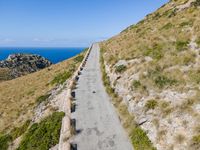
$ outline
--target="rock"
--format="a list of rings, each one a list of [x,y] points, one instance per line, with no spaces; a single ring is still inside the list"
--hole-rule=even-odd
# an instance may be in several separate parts
[[[9,55],[7,59],[2,61],[0,61],[0,68],[6,68],[10,70],[10,75],[12,78],[13,79],[27,74],[35,72],[50,66],[52,63],[48,60],[41,56],[32,54],[11,54],[13,55]]]

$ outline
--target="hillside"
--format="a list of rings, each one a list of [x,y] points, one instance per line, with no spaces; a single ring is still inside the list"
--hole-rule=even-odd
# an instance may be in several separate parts
[[[85,51],[77,56],[57,64],[51,66],[40,71],[17,78],[9,81],[5,81],[0,83],[0,138],[0,149],[5,150],[9,147],[11,150],[15,149],[20,145],[19,150],[24,149],[32,149],[33,146],[37,149],[48,149],[57,144],[59,139],[59,135],[63,113],[61,113],[63,106],[63,100],[65,100],[68,81],[76,70],[82,61],[84,57]],[[40,137],[44,140],[38,141],[38,137]],[[20,143],[22,139],[22,143]]]
[[[13,55],[9,55],[7,59],[5,60],[0,61],[0,81],[2,81],[16,78],[27,74],[35,72],[50,66],[52,63],[48,60],[43,57],[38,55],[28,54],[11,54]]]
[[[154,145],[158,150],[169,149],[200,149],[200,134],[199,130],[200,126],[199,122],[200,114],[200,101],[199,97],[200,93],[199,85],[200,81],[200,24],[200,0],[172,0],[160,8],[155,12],[146,16],[143,20],[136,24],[129,27],[116,36],[108,40],[101,43],[101,48],[105,64],[105,68],[113,89],[123,100],[127,105],[130,112],[134,115],[135,120],[146,133]]]

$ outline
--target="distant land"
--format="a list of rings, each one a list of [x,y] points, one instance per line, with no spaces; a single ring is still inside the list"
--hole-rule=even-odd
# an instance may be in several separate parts
[[[54,64],[58,63],[59,62],[63,61],[76,55],[83,51],[86,48],[82,47],[70,47],[63,48],[50,47],[52,48],[42,47],[43,48],[39,47],[0,47],[0,61],[3,60],[4,60],[11,54],[21,53],[26,54],[35,54],[40,55],[46,58],[52,62]]]

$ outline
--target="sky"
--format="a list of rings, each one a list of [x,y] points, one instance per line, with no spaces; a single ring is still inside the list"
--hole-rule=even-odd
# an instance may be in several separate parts
[[[83,47],[88,46],[93,42],[105,40],[117,34],[124,29],[129,26],[136,23],[142,19],[148,14],[154,11],[167,2],[169,0],[0,0],[0,47],[75,47]]]

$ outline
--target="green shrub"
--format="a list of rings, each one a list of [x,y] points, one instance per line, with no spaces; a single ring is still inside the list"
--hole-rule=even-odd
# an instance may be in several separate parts
[[[139,127],[135,127],[133,130],[131,136],[132,134],[131,139],[134,146],[134,149],[137,150],[155,150],[157,149],[153,147],[153,145],[149,139],[146,133],[147,132],[145,132]]]
[[[43,102],[47,101],[47,100],[50,96],[52,94],[45,94],[47,95],[43,95],[37,98],[36,100],[37,104],[39,104]]]
[[[10,134],[11,134],[13,140],[17,138],[26,132],[26,131],[29,126],[31,121],[29,120],[27,120],[21,127],[17,127],[12,130]]]
[[[124,65],[120,65],[115,67],[115,72],[117,73],[122,73],[123,72],[128,68]]]
[[[178,82],[174,79],[169,79],[168,77],[161,75],[157,76],[154,80],[155,84],[160,88],[164,88],[166,86],[171,86],[175,84],[176,83]]]
[[[200,5],[200,0],[196,0],[196,1],[191,3],[192,6],[199,7]]]
[[[189,41],[177,41],[176,44],[176,50],[179,51],[183,51],[188,49],[188,47]]]
[[[154,46],[154,48],[152,49],[147,49],[144,53],[145,56],[149,56],[153,58],[154,59],[158,60],[162,58],[163,57],[163,53],[161,47],[159,46]]]
[[[147,110],[154,109],[158,106],[158,102],[155,100],[150,100],[146,102],[145,107]]]
[[[192,140],[191,143],[192,141],[191,145],[193,148],[194,149],[199,149],[200,147],[200,135],[195,135],[197,136],[193,136]]]
[[[12,140],[12,138],[9,134],[3,135],[0,134],[0,150],[7,150],[9,146],[9,144]]]
[[[163,29],[167,30],[173,27],[172,23],[168,23],[164,25],[161,29],[163,30]]]
[[[198,38],[197,38],[196,42],[199,47],[200,45],[200,37]]]
[[[140,81],[136,80],[134,80],[132,84],[135,89],[136,87],[136,89],[140,87],[141,85]]]
[[[68,79],[72,76],[73,72],[74,71],[69,70],[71,71],[66,72],[66,70],[64,73],[60,73],[56,76],[54,78],[51,82],[52,85],[57,84],[55,85],[62,84]]]
[[[21,143],[20,144],[18,149],[16,150],[47,150],[52,147],[56,145],[59,141],[60,131],[62,122],[62,118],[65,116],[64,112],[55,112],[50,116],[46,118],[39,123],[36,123],[31,126],[23,138]]]
[[[84,57],[83,55],[79,55],[75,57],[74,60],[75,63],[78,63],[83,61]]]
[[[194,82],[198,84],[200,83],[200,70],[196,70],[198,71],[191,71],[189,74],[190,79]]]
[[[180,28],[187,26],[192,26],[193,25],[193,21],[191,20],[189,21],[182,22],[179,26],[182,27]]]

